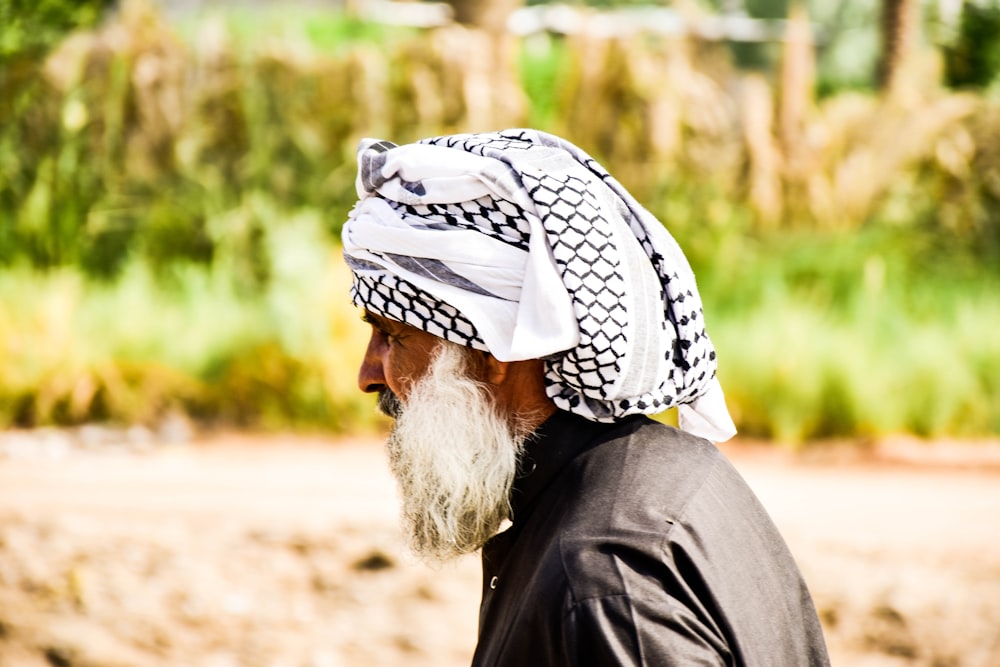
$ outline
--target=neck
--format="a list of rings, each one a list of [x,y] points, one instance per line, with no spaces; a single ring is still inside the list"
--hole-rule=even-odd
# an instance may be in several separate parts
[[[529,433],[534,431],[556,412],[557,408],[546,392],[544,380],[544,363],[540,360],[532,360],[526,363],[525,376],[517,393],[522,398],[516,412],[523,420],[522,425]]]
[[[545,391],[544,375],[544,362],[539,359],[509,362],[502,362],[487,354],[486,363],[486,373],[487,381],[493,389],[493,397],[502,413],[512,415],[517,422],[518,430],[525,434],[533,432],[552,415],[556,412],[557,408]]]

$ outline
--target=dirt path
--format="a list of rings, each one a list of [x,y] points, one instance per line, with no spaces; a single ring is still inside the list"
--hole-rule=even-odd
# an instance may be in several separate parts
[[[0,667],[69,666],[350,667],[467,665],[474,645],[479,578],[475,557],[432,570],[402,553],[396,530],[396,494],[379,443],[231,436],[195,445],[150,447],[142,452],[65,450],[53,457],[0,458]],[[755,448],[731,447],[726,450],[770,510],[799,561],[821,611],[836,665],[905,665],[994,667],[1000,664],[1000,467],[906,465],[837,460],[805,461]]]

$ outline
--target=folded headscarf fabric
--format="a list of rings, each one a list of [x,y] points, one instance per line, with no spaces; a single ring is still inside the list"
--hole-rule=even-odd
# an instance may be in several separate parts
[[[596,421],[612,421],[631,414],[653,414],[677,405],[681,429],[718,442],[736,433],[716,376],[716,355],[704,327],[701,302],[690,265],[669,232],[590,156],[566,140],[536,130],[514,129],[498,132],[437,137],[402,146],[366,138],[359,146],[358,201],[343,228],[344,255],[355,277],[351,296],[356,305],[451,341],[487,351],[503,361],[544,358],[546,391],[558,407]]]

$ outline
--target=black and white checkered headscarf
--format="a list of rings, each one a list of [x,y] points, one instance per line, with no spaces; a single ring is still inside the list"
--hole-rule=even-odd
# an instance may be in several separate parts
[[[344,255],[354,275],[353,303],[384,317],[403,322],[450,341],[490,352],[501,361],[544,358],[547,393],[558,407],[597,421],[610,421],[635,413],[653,414],[678,405],[680,428],[718,442],[736,433],[715,374],[716,355],[704,327],[701,302],[689,263],[668,231],[589,155],[563,139],[535,130],[516,129],[490,133],[443,136],[400,147],[385,141],[363,140],[359,148],[358,201],[343,228]]]

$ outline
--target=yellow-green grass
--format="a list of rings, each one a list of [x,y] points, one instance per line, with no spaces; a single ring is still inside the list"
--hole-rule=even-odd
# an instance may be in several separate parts
[[[366,339],[366,329],[348,299],[349,274],[335,245],[327,238],[316,214],[303,213],[270,230],[267,241],[273,276],[266,288],[256,291],[240,287],[222,258],[212,267],[188,263],[173,266],[167,275],[156,275],[145,264],[133,260],[114,282],[92,282],[74,268],[42,273],[22,268],[0,271],[0,425],[65,424],[93,420],[154,422],[173,410],[181,410],[208,423],[263,427],[294,426],[346,430],[375,424],[371,400],[357,392],[355,377]]]

